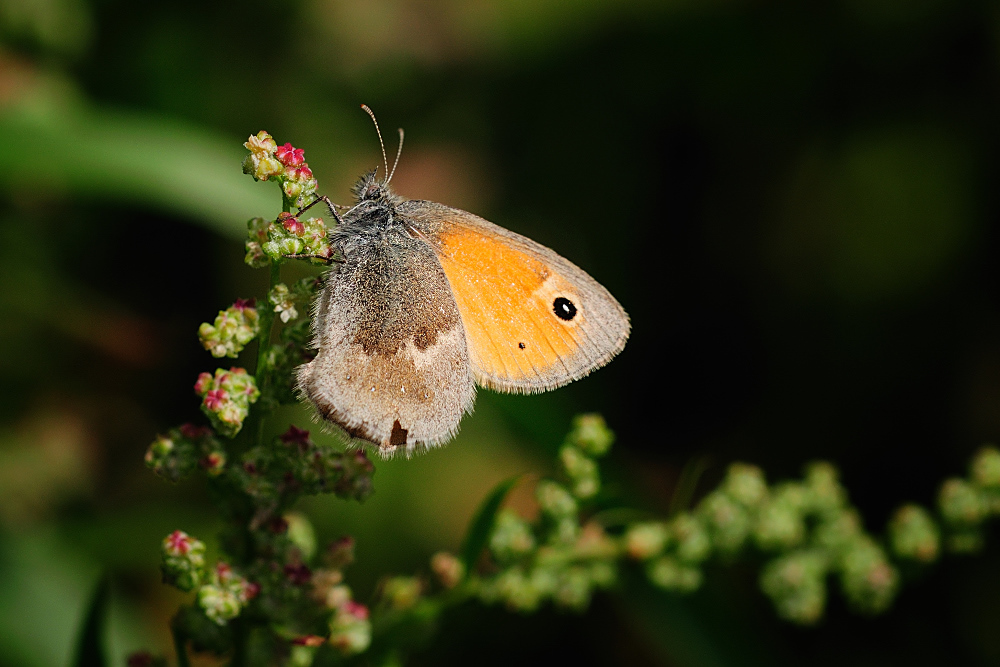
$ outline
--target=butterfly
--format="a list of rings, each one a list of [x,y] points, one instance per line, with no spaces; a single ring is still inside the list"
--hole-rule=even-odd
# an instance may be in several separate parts
[[[338,254],[313,305],[312,332],[316,356],[297,370],[297,387],[322,417],[354,438],[374,444],[386,456],[402,451],[408,455],[445,443],[456,434],[463,415],[472,410],[477,385],[500,392],[535,393],[558,388],[603,366],[623,349],[630,332],[629,316],[611,294],[585,272],[550,249],[470,213],[435,202],[403,199],[388,187],[402,148],[403,131],[392,172],[382,151],[387,176],[379,181],[376,170],[363,175],[353,188],[356,204],[342,215],[323,197],[338,222],[329,239]]]

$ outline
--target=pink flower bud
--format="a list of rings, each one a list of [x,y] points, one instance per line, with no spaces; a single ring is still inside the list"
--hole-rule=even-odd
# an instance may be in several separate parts
[[[362,620],[366,620],[369,615],[369,611],[368,607],[353,600],[348,600],[341,609],[343,611],[357,619]]]
[[[216,410],[222,407],[227,397],[226,391],[219,389],[214,390],[209,390],[206,394],[203,402],[205,407],[210,410]]]
[[[166,538],[165,551],[171,556],[180,556],[187,555],[190,550],[192,542],[191,538],[185,533],[179,530],[176,530]]]
[[[277,148],[275,154],[278,160],[285,166],[298,166],[304,162],[304,150],[292,147],[291,143],[287,143]]]
[[[305,231],[304,225],[296,218],[292,217],[293,218],[286,218],[282,223],[283,227],[289,232],[298,236],[304,235]]]
[[[238,311],[242,311],[249,308],[255,308],[255,298],[249,299],[237,299],[235,303],[233,304],[233,308]]]
[[[292,640],[292,644],[295,645],[310,647],[317,647],[322,645],[326,641],[323,637],[316,635],[306,635],[301,637],[298,637]]]
[[[206,372],[199,373],[198,379],[194,387],[196,394],[203,395],[208,391],[208,387],[212,385],[213,379],[212,375]]]

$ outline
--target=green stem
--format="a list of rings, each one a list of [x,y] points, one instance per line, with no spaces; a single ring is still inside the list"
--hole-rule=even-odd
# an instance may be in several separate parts
[[[268,287],[263,298],[261,306],[258,310],[261,319],[258,337],[258,353],[256,363],[255,372],[262,397],[266,395],[271,382],[270,373],[262,374],[261,370],[264,365],[266,356],[270,348],[275,319],[273,308],[268,300],[268,296],[275,285],[280,282],[280,265],[273,261],[270,267],[270,277]],[[265,418],[260,406],[257,411],[257,427],[255,435],[254,445],[260,445],[263,441]]]
[[[186,640],[181,631],[175,625],[172,629],[173,640],[175,649],[178,667],[188,667],[190,665],[186,647]]]

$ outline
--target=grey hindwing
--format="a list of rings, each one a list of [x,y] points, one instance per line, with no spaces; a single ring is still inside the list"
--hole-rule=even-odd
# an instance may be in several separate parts
[[[342,244],[344,262],[331,268],[315,306],[313,330],[317,356],[298,370],[298,385],[322,416],[355,437],[377,444],[386,455],[401,450],[408,454],[449,440],[457,431],[460,419],[472,406],[475,390],[461,318],[443,271],[431,247],[423,239],[410,237],[401,227],[353,234]]]

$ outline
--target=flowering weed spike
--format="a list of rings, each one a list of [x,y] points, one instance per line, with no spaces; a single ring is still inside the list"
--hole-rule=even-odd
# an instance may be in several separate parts
[[[236,358],[245,346],[258,335],[260,325],[258,313],[253,299],[247,300],[240,299],[227,309],[219,312],[213,324],[201,323],[198,332],[199,338],[204,348],[217,358],[224,357]]]
[[[254,378],[241,368],[233,367],[228,370],[217,369],[214,376],[208,373],[201,373],[195,385],[195,393],[202,398],[201,408],[218,432],[227,437],[232,438],[239,432],[251,406],[261,396]]]

